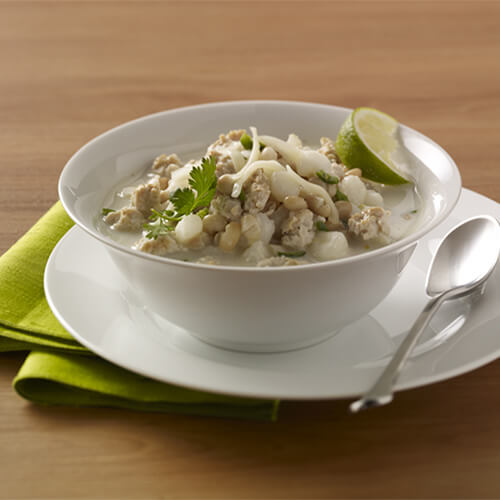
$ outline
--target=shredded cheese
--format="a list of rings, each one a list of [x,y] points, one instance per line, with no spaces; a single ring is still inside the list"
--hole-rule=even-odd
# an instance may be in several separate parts
[[[261,169],[269,176],[276,171],[284,171],[285,169],[280,163],[275,160],[259,160],[252,163],[249,163],[238,172],[234,174],[227,174],[225,175],[233,181],[233,187],[231,195],[233,198],[237,198],[240,194],[244,184],[255,172],[256,170]]]
[[[271,147],[281,154],[292,167],[302,176],[310,177],[320,170],[330,173],[332,167],[330,161],[325,156],[318,152],[313,150],[303,150],[292,144],[272,136],[260,136],[259,140],[264,144]]]

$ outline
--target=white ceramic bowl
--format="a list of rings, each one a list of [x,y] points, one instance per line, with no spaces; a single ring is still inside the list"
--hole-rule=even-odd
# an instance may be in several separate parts
[[[105,198],[118,183],[143,171],[158,154],[172,152],[183,153],[205,149],[222,131],[254,125],[263,133],[286,137],[291,131],[297,134],[307,143],[317,143],[321,136],[335,137],[342,123],[351,110],[327,105],[277,101],[243,101],[206,104],[158,113],[129,122],[104,133],[84,146],[69,160],[60,177],[59,194],[66,211],[79,226],[103,244],[142,306],[178,325],[208,343],[231,349],[260,352],[295,349],[320,341],[375,307],[394,286],[420,238],[446,218],[459,198],[461,181],[457,167],[449,155],[436,143],[408,127],[401,126],[401,139],[408,149],[417,186],[424,201],[421,227],[406,238],[380,249],[335,261],[282,268],[213,267],[155,256],[124,247],[100,233],[96,228],[97,218]]]

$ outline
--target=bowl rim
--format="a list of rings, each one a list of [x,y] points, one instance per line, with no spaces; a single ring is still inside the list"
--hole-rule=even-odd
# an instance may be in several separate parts
[[[352,108],[314,102],[286,100],[264,100],[242,100],[210,102],[164,110],[139,117],[116,126],[100,134],[89,141],[77,150],[66,163],[61,172],[58,183],[58,192],[59,198],[66,212],[75,223],[88,234],[115,250],[149,261],[195,269],[208,270],[216,272],[261,272],[265,273],[296,272],[327,267],[334,267],[356,263],[371,259],[376,260],[400,249],[404,249],[409,247],[445,220],[458,202],[462,189],[462,181],[460,172],[454,160],[446,150],[432,139],[412,128],[400,123],[399,125],[417,136],[430,142],[441,151],[450,163],[455,174],[457,184],[455,197],[436,218],[426,224],[418,230],[399,240],[379,248],[362,253],[334,260],[320,262],[306,263],[294,266],[259,267],[255,266],[213,265],[194,262],[188,262],[163,256],[159,256],[139,251],[121,244],[100,233],[96,230],[86,225],[71,208],[71,204],[64,194],[65,180],[73,165],[84,152],[108,136],[160,115],[181,113],[189,110],[216,107],[229,107],[239,105],[253,105],[257,104],[284,105],[324,108],[331,108],[348,112],[353,112]]]

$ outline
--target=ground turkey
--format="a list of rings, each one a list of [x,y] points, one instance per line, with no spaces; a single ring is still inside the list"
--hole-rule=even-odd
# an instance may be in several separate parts
[[[145,218],[149,217],[153,208],[157,210],[161,209],[161,198],[159,186],[154,184],[143,184],[138,187],[131,196],[131,202],[132,206],[136,207],[138,211],[142,213]]]
[[[250,185],[245,190],[245,200],[244,207],[247,212],[254,214],[264,211],[271,194],[271,190],[269,181],[262,169],[258,169],[248,183]]]
[[[114,211],[107,215],[104,220],[108,224],[112,226],[112,229],[123,231],[136,231],[143,228],[142,227],[145,222],[145,218],[135,207],[125,207],[119,210]]]
[[[315,235],[314,224],[314,217],[313,212],[308,209],[303,209],[296,211],[291,211],[287,219],[283,223],[281,227],[282,237],[281,241],[284,246],[299,250],[304,250],[312,241]]]
[[[170,179],[173,171],[178,169],[182,166],[180,159],[176,154],[172,154],[168,155],[162,154],[155,159],[152,166],[152,171],[160,176],[165,178]]]
[[[236,170],[230,153],[228,151],[227,147],[232,143],[239,143],[241,136],[246,132],[242,130],[232,130],[226,134],[221,134],[215,142],[208,147],[206,155],[215,157],[216,165],[216,177],[218,178],[222,176],[222,175],[235,173]]]
[[[385,218],[391,213],[380,207],[370,207],[372,208],[367,208],[360,212],[352,215],[348,220],[348,227],[350,232],[357,236],[361,236],[365,240],[373,239],[381,233],[388,234],[389,229]]]
[[[151,254],[160,256],[164,256],[169,254],[180,250],[179,245],[172,234],[165,234],[160,236],[156,239],[149,239],[144,237],[139,241],[137,245],[137,249]]]
[[[241,204],[239,199],[234,199],[226,195],[218,194],[212,199],[209,210],[211,214],[219,214],[231,221],[236,221],[240,219],[242,214],[242,209]]]

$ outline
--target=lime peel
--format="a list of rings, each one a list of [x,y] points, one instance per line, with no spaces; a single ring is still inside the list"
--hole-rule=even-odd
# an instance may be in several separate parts
[[[336,151],[342,161],[348,168],[360,168],[364,178],[378,183],[390,185],[406,184],[410,182],[394,171],[395,166],[390,158],[398,148],[399,144],[395,136],[398,126],[398,122],[390,116],[373,108],[361,107],[354,110],[344,122],[338,134],[335,145]]]

